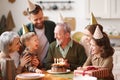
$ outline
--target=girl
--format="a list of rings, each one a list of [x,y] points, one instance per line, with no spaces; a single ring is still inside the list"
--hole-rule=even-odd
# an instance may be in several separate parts
[[[112,75],[113,62],[113,58],[112,57],[114,53],[114,49],[111,47],[109,38],[108,37],[106,33],[102,32],[101,31],[99,28],[99,26],[97,26],[95,31],[93,37],[90,42],[91,48],[91,54],[86,61],[83,66],[83,67],[86,66],[91,66],[89,65],[96,66],[105,67],[109,68],[110,72],[109,70],[110,75],[106,78],[104,79],[107,80],[114,80],[113,73]]]

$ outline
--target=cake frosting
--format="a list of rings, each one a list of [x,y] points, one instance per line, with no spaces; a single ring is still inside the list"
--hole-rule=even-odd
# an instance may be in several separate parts
[[[51,66],[51,71],[54,72],[66,72],[67,68],[66,70],[64,59],[60,58],[56,58],[55,57],[54,62]]]

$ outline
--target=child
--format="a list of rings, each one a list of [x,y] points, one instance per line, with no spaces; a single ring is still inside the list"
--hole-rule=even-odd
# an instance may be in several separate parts
[[[112,56],[114,53],[114,49],[111,47],[109,39],[106,33],[102,32],[101,31],[99,28],[99,26],[97,26],[95,31],[93,35],[93,37],[90,42],[91,46],[91,54],[86,61],[83,66],[83,67],[86,66],[91,66],[89,65],[96,66],[105,67],[109,68],[110,72],[110,76],[104,79],[107,80],[114,80],[114,78],[112,72],[113,64],[113,60]]]
[[[43,72],[39,69],[37,68],[40,68],[41,64],[40,66],[40,61],[37,56],[36,51],[39,47],[39,41],[37,35],[33,32],[29,32],[27,33],[22,35],[20,39],[20,40],[22,44],[25,48],[25,50],[24,50],[22,55],[21,56],[21,57],[26,54],[30,57],[31,57],[31,61],[26,64],[25,66],[26,70],[32,72],[40,73]]]

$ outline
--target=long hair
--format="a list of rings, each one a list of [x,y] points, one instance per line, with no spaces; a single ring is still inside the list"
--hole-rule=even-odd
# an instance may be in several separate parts
[[[93,37],[93,39],[99,47],[103,47],[103,50],[101,56],[102,58],[106,58],[113,55],[114,54],[114,50],[111,45],[110,42],[108,35],[104,32],[103,33],[103,38],[99,39],[94,39]]]

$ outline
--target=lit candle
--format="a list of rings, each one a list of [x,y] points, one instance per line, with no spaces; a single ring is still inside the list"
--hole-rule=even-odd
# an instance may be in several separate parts
[[[58,62],[59,59],[57,57],[57,64],[59,64],[59,60]]]
[[[58,63],[56,61],[56,58],[54,58],[54,63]]]

